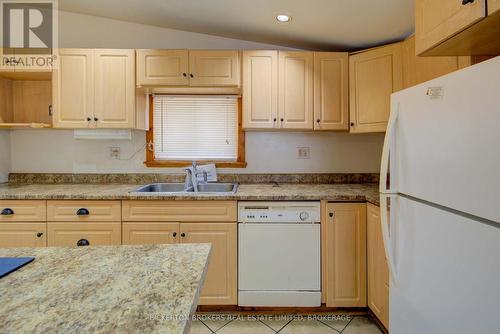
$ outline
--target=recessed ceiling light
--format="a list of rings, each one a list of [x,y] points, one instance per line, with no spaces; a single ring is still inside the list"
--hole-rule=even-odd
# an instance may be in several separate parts
[[[276,19],[280,22],[289,22],[291,19],[292,18],[288,15],[284,14],[280,14],[276,16]]]

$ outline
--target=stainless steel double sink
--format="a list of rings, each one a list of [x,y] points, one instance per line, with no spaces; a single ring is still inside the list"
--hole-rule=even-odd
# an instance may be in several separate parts
[[[185,188],[185,183],[154,183],[152,184],[144,185],[133,191],[133,192],[144,193],[168,193],[196,193],[193,187]],[[238,183],[208,183],[204,184],[198,184],[198,194],[232,194],[236,193],[238,187]]]

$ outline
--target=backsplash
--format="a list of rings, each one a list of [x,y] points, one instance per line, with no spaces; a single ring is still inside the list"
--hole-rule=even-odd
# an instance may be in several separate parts
[[[122,174],[73,174],[57,173],[53,174],[35,173],[11,173],[9,176],[9,183],[18,184],[143,184],[163,182],[184,182],[185,174],[150,174],[144,173]],[[241,184],[268,183],[288,183],[311,184],[349,184],[378,183],[379,179],[379,174],[373,173],[335,173],[331,174],[218,174],[218,182],[237,182]]]

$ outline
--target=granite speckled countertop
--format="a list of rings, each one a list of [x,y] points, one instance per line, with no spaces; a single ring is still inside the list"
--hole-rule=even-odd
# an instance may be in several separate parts
[[[272,184],[244,184],[240,185],[237,192],[231,195],[219,194],[195,194],[191,193],[185,194],[170,194],[136,193],[132,192],[140,185],[122,184],[0,184],[0,199],[42,199],[49,200],[53,199],[60,200],[64,199],[69,200],[125,200],[129,199],[152,200],[271,200],[318,200],[341,201],[366,201],[379,206],[378,184],[281,184],[277,187]]]
[[[202,284],[204,280],[211,249],[210,244],[183,244],[179,245],[114,246],[66,248],[34,248],[0,249],[0,257],[15,257],[32,256],[36,257],[35,261],[12,273],[0,280],[0,333],[121,333],[141,332],[146,333],[189,333],[190,327],[189,319],[196,309]]]

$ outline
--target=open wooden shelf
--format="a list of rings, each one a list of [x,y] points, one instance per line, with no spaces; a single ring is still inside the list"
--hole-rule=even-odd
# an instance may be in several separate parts
[[[52,102],[52,85],[50,72],[0,72],[0,128],[47,128],[52,127],[52,117],[50,113]]]

